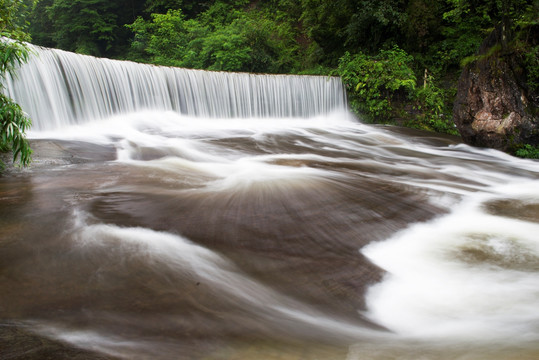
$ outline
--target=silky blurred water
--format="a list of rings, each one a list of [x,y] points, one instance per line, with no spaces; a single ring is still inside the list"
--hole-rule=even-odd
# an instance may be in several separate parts
[[[9,172],[0,177],[0,338],[2,359],[53,358],[200,359],[535,359],[539,354],[539,299],[538,254],[539,212],[538,163],[460,144],[456,138],[397,128],[363,125],[345,111],[307,118],[253,118],[235,119],[195,118],[172,112],[154,110],[129,113],[49,132],[31,132],[35,161],[28,170]]]
[[[221,73],[160,67],[96,58],[32,46],[31,60],[6,81],[5,91],[32,117],[31,143],[35,162],[26,170],[8,169],[0,178],[0,359],[530,359],[539,358],[539,242],[539,164],[492,150],[470,148],[455,138],[406,129],[364,125],[348,112],[344,89],[339,78]]]

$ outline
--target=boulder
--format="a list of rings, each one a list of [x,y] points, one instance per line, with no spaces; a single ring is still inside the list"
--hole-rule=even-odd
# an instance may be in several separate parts
[[[478,55],[474,61],[465,66],[459,80],[457,95],[454,103],[453,114],[453,120],[465,142],[471,145],[498,149],[504,151],[512,152],[525,144],[530,144],[535,146],[539,145],[539,114],[537,110],[539,98],[526,84],[526,72],[525,67],[522,63],[522,54],[515,50],[511,50],[502,45],[502,39],[505,35],[498,26],[482,44]]]

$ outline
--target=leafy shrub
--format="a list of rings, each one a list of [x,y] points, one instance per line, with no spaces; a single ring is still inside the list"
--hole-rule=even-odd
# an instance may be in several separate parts
[[[539,159],[539,147],[530,145],[531,144],[525,144],[519,149],[515,151],[515,155],[522,158]]]
[[[414,107],[418,110],[420,115],[413,119],[412,127],[421,128],[428,130],[456,135],[458,132],[452,120],[451,111],[448,107],[449,102],[447,99],[448,95],[448,91],[437,86],[431,76],[427,76],[425,80],[424,86],[418,88],[415,92],[415,103]]]
[[[353,55],[347,52],[339,61],[339,65],[334,74],[340,76],[348,92],[352,110],[366,116],[368,120],[374,120],[381,121],[389,119],[392,110],[391,103],[394,98],[404,94],[411,98],[414,93],[416,85],[416,78],[410,66],[414,58],[396,46],[389,50],[382,50],[377,56],[371,56],[361,53]]]
[[[179,60],[186,50],[187,44],[187,39],[186,34],[187,30],[181,10],[170,10],[165,14],[151,14],[151,20],[147,21],[140,17],[137,18],[134,23],[128,26],[135,34],[132,44],[132,50],[139,54],[141,58],[149,57],[152,62],[162,65],[175,66],[179,66]]]
[[[20,28],[15,22],[16,17],[21,8],[21,2],[8,0],[0,2],[0,151],[4,152],[13,151],[13,161],[19,160],[20,165],[25,166],[29,164],[31,160],[31,150],[25,135],[26,130],[30,127],[31,123],[30,119],[26,116],[18,104],[4,94],[4,82],[7,76],[12,75],[17,66],[27,61],[29,53],[27,46],[22,42],[14,39],[28,40],[28,36]],[[5,166],[0,160],[0,167]]]
[[[353,55],[347,53],[340,59],[338,68],[332,74],[340,76],[348,92],[350,105],[353,111],[362,115],[367,121],[384,122],[392,122],[393,118],[404,118],[404,122],[407,126],[452,134],[458,134],[451,120],[451,112],[447,105],[448,91],[436,86],[431,76],[426,77],[423,87],[416,87],[417,79],[411,67],[414,62],[413,57],[396,46],[389,50],[382,50],[377,56],[371,56],[361,53]],[[410,103],[414,109],[413,113],[405,110]]]
[[[25,135],[26,130],[28,130],[31,125],[31,121],[24,113],[18,104],[15,103],[9,98],[3,94],[0,94],[0,151],[4,152],[11,151],[13,152],[13,162],[16,162],[19,157],[19,164],[25,166],[29,164],[31,160],[31,153],[32,153]],[[0,167],[4,166],[0,161]]]
[[[24,166],[28,165],[31,160],[30,156],[32,152],[26,139],[25,133],[29,128],[32,123],[22,110],[19,105],[14,102],[0,91],[0,152],[12,151],[14,163],[19,156],[19,163]],[[2,80],[15,69],[17,65],[26,61],[28,56],[28,48],[22,43],[7,39],[0,39],[0,74]],[[4,86],[0,83],[0,90],[2,90]]]

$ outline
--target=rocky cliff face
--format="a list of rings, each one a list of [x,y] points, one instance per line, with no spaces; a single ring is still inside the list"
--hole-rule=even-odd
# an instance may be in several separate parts
[[[458,89],[453,111],[453,119],[464,141],[473,146],[488,147],[510,152],[526,143],[536,146],[539,144],[539,114],[538,109],[539,97],[530,90],[526,83],[526,72],[521,62],[522,57],[515,51],[502,50],[501,42],[502,34],[500,29],[496,29],[483,43],[479,52],[478,59],[466,66],[463,71],[459,80]]]

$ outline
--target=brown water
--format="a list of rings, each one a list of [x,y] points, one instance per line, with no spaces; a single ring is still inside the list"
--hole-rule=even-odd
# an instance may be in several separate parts
[[[34,134],[35,163],[28,170],[7,172],[0,179],[0,359],[510,359],[534,359],[539,356],[538,317],[529,316],[537,307],[537,247],[529,239],[539,223],[538,162],[518,160],[497,152],[474,149],[459,144],[457,139],[407,130],[370,127],[336,118],[336,125],[304,120],[290,125],[257,119],[246,125],[210,121],[187,125],[169,113],[154,113],[165,120],[157,124],[145,114],[137,115],[137,123],[114,119],[111,124],[127,123],[118,129],[105,123],[95,128],[81,128],[53,139],[50,134]],[[384,293],[370,292],[371,286],[387,280],[387,273],[402,274],[376,262],[377,256],[363,250],[364,246],[416,231],[416,223],[429,225],[432,238],[444,233],[461,240],[467,236],[451,233],[455,226],[439,225],[469,201],[480,204],[465,216],[471,224],[489,214],[511,221],[523,234],[505,235],[493,228],[461,229],[473,239],[452,249],[437,247],[455,268],[443,271],[448,278],[460,272],[475,274],[474,265],[489,272],[474,291],[480,293],[497,281],[496,276],[518,276],[512,291],[522,295],[520,307],[508,309],[503,301],[483,315],[488,300],[472,298],[468,305],[446,295],[441,307],[429,298],[443,293],[444,283],[432,288],[419,277],[415,285],[423,291],[394,290],[392,297],[404,306],[412,299],[418,309],[373,306],[385,303]],[[406,258],[417,265],[430,254],[401,251],[389,256]],[[461,327],[477,333],[479,339],[462,337]],[[499,239],[510,238],[514,248],[504,251]],[[463,290],[447,280],[447,288],[456,295]],[[504,264],[489,263],[489,253]],[[403,249],[422,248],[412,241]],[[445,328],[432,328],[432,323],[452,325]],[[394,324],[378,313],[401,321]],[[508,332],[489,331],[493,327],[505,328]],[[435,260],[427,266],[438,272]],[[515,191],[505,189],[513,183]]]

